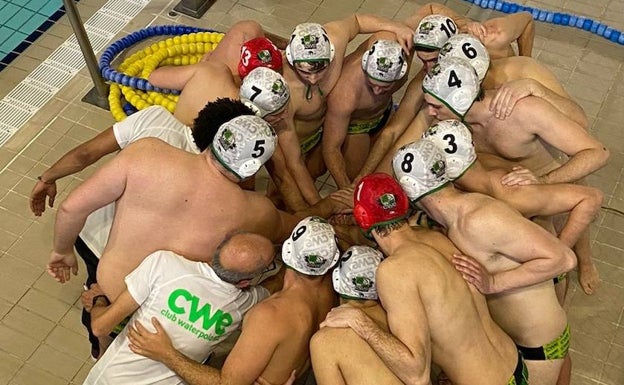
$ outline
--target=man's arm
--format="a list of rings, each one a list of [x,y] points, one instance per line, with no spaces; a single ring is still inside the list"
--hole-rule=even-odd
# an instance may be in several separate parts
[[[425,73],[421,70],[409,83],[398,109],[392,116],[386,126],[383,128],[370,151],[366,161],[356,179],[357,180],[375,171],[390,149],[399,138],[405,131],[416,116],[422,105],[424,98],[422,88],[422,81]]]
[[[280,333],[283,328],[275,327],[275,314],[265,314],[267,308],[259,311],[249,311],[245,318],[241,334],[232,350],[225,361],[221,370],[193,361],[174,348],[166,332],[157,320],[153,318],[152,323],[156,329],[156,333],[151,333],[137,321],[129,330],[130,349],[134,352],[163,363],[177,374],[189,385],[216,385],[220,384],[237,385],[251,385],[261,375],[268,364],[279,342],[283,337]],[[282,380],[286,381],[288,377]]]
[[[120,149],[111,126],[104,131],[92,139],[76,147],[68,152],[49,168],[41,174],[40,178],[35,185],[30,196],[30,208],[36,216],[40,216],[45,210],[46,198],[47,195],[49,202],[49,206],[53,207],[56,194],[56,181],[61,178],[75,173],[81,171],[104,156]]]
[[[521,99],[528,96],[535,96],[544,100],[550,103],[560,112],[587,130],[588,124],[587,118],[582,107],[571,98],[559,84],[556,85],[560,92],[556,92],[553,88],[554,84],[549,87],[535,79],[524,78],[510,81],[500,86],[496,94],[490,103],[490,110],[495,112],[496,118],[503,119],[511,115],[514,105]],[[543,75],[550,77],[551,74],[543,72]]]
[[[430,15],[442,15],[452,18],[460,30],[463,30],[472,20],[460,15],[453,10],[439,3],[427,3],[418,9],[418,11],[403,21],[408,26],[415,30],[418,25],[423,18]]]
[[[431,337],[425,309],[419,294],[412,281],[406,282],[396,279],[396,273],[389,274],[385,268],[380,267],[377,272],[377,282],[379,288],[386,288],[379,291],[380,300],[387,311],[389,326],[391,333],[386,332],[360,310],[347,305],[343,305],[332,310],[320,327],[349,327],[369,344],[369,345],[388,367],[400,380],[409,385],[430,385]],[[392,291],[391,295],[386,291]]]
[[[279,135],[278,144],[284,155],[287,169],[295,180],[300,191],[308,204],[315,204],[320,200],[320,196],[314,184],[314,181],[307,168],[302,157],[299,139],[293,127],[292,129],[283,130]]]
[[[489,250],[484,250],[484,254],[493,255],[500,254],[518,263],[518,267],[500,271],[489,271],[473,258],[462,255],[454,255],[452,261],[468,282],[474,285],[484,294],[493,294],[528,286],[547,281],[565,272],[572,270],[576,265],[576,258],[573,252],[559,240],[538,225],[510,211],[490,211],[482,213],[483,220],[480,225],[481,233],[477,234],[464,234],[465,238],[481,236],[484,232],[488,234],[488,244],[495,245]]]
[[[149,82],[156,87],[179,90],[182,90],[187,83],[202,66],[207,65],[203,61],[192,65],[174,66],[166,66],[160,67],[151,72],[148,78]]]
[[[286,337],[287,325],[280,324],[279,313],[270,305],[260,303],[247,313],[243,322],[242,331],[236,343],[225,361],[221,370],[221,383],[231,385],[250,385],[262,375],[279,345]],[[288,368],[283,375],[287,376],[277,382],[282,383],[287,380],[292,368]]]
[[[343,19],[329,22],[323,25],[329,33],[331,30],[331,36],[335,36],[339,41],[332,42],[336,45],[336,53],[343,52],[347,44],[359,34],[365,34],[386,31],[394,33],[399,43],[403,48],[407,55],[410,53],[413,43],[413,29],[402,22],[395,21],[382,17],[371,14],[354,14]]]
[[[549,103],[540,102],[539,107],[535,105],[535,100],[532,100],[522,114],[530,114],[536,117],[536,123],[529,125],[540,138],[553,147],[563,152],[569,156],[569,160],[560,167],[540,177],[542,183],[569,183],[577,181],[605,166],[610,155],[608,149],[580,126],[559,112]]]
[[[91,309],[91,325],[94,335],[100,337],[108,335],[120,322],[133,313],[139,308],[139,305],[130,294],[128,290],[126,289],[118,296],[114,303],[109,304],[101,297],[97,298]]]
[[[137,321],[132,325],[128,325],[128,329],[129,349],[135,353],[144,356],[162,363],[172,370],[185,381],[188,385],[214,385],[220,383],[220,370],[197,362],[187,357],[173,347],[171,340],[162,326],[157,319],[153,317],[152,324],[156,331],[153,333],[146,329],[141,323]]]
[[[61,205],[57,213],[54,229],[53,247],[48,265],[48,273],[61,282],[69,280],[69,270],[77,272],[76,258],[73,251],[73,245],[86,220],[87,216],[97,209],[117,200],[125,191],[127,163],[132,162],[132,157],[128,156],[123,151],[108,163],[99,168],[90,178],[86,180],[73,191]]]
[[[596,217],[601,206],[603,196],[601,191],[592,187],[573,184],[535,184],[518,187],[514,186],[510,187],[502,186],[498,182],[499,177],[495,177],[494,185],[498,185],[502,191],[496,198],[501,199],[522,213],[525,217],[530,218],[537,216],[550,216],[570,212],[567,220],[559,234],[559,239],[567,246],[571,248],[576,242],[582,233]]]
[[[499,38],[493,43],[498,47],[503,48],[510,45],[512,42],[517,41],[519,53],[518,51],[519,56],[531,56],[534,40],[535,31],[534,22],[531,13],[527,12],[520,12],[488,20],[483,24],[488,28],[500,31]]]
[[[347,188],[351,183],[347,171],[344,157],[342,153],[342,146],[347,135],[348,128],[355,101],[346,99],[350,97],[342,93],[334,94],[339,90],[335,87],[327,100],[327,111],[325,116],[322,143],[323,158],[328,169],[338,186],[338,188]]]

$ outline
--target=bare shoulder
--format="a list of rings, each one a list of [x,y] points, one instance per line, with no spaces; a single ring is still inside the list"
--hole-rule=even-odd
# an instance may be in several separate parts
[[[289,334],[290,326],[293,323],[289,321],[288,313],[289,312],[287,304],[273,295],[265,300],[260,302],[247,312],[244,319],[243,329],[258,331],[265,339],[268,334],[275,337]]]
[[[156,151],[167,151],[175,148],[158,138],[152,137],[146,137],[135,141],[131,143],[122,150],[119,154],[126,154],[126,156],[139,153],[148,153]]]

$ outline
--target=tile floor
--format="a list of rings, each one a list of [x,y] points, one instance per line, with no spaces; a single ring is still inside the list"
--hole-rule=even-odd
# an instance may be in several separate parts
[[[50,248],[55,210],[49,210],[40,218],[34,218],[28,207],[28,197],[36,176],[67,151],[114,122],[108,111],[81,102],[81,98],[92,86],[85,68],[72,80],[0,149],[0,385],[80,384],[91,367],[88,344],[79,321],[80,313],[79,298],[83,274],[64,285],[58,284],[43,272]],[[610,164],[589,178],[592,184],[603,189],[606,206],[624,211],[624,131],[621,126],[624,119],[624,47],[583,31],[538,22],[534,56],[553,70],[571,94],[585,108],[591,123],[591,131],[609,147],[612,153]],[[624,217],[604,209],[592,227],[594,257],[602,278],[602,286],[596,295],[588,297],[574,283],[569,294],[569,316],[572,329],[573,385],[624,385]],[[199,20],[168,14],[177,2],[166,0],[153,0],[124,29],[120,37],[146,25],[179,23],[202,26],[224,31],[236,21],[250,18],[260,21],[267,30],[286,37],[297,23],[310,20],[323,22],[357,12],[371,12],[397,19],[403,18],[426,2],[421,0],[340,0],[220,0]],[[4,96],[71,34],[68,20],[64,17],[0,74],[0,97]],[[620,30],[624,30],[624,0],[523,0],[523,4],[589,16]],[[447,4],[458,12],[479,19],[495,16],[495,12],[484,10],[460,0],[447,0]],[[60,181],[58,203],[78,183],[93,171],[91,167],[78,175]],[[84,21],[103,5],[104,0],[82,0],[77,4]],[[319,181],[319,187],[332,188],[326,181]]]

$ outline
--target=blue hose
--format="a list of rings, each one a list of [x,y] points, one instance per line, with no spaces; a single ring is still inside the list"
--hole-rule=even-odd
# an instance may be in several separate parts
[[[583,16],[540,9],[532,7],[520,5],[506,1],[494,0],[464,0],[486,9],[493,9],[505,13],[515,13],[525,11],[532,14],[533,19],[553,24],[574,27],[587,31],[619,44],[624,45],[624,33],[607,25]]]
[[[180,35],[201,32],[218,32],[213,30],[180,25],[161,25],[157,26],[151,26],[134,32],[112,43],[102,54],[100,58],[99,65],[103,79],[144,91],[153,91],[162,93],[179,94],[178,90],[163,89],[152,85],[147,80],[121,73],[112,68],[110,64],[115,57],[121,52],[136,43],[152,36],[167,35]]]

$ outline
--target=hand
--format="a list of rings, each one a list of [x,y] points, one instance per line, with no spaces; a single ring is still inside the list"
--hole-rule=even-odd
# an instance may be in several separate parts
[[[496,118],[503,120],[507,117],[511,115],[514,106],[522,98],[536,94],[536,82],[531,79],[518,79],[504,84],[499,88],[496,94],[490,103],[489,110],[495,113]]]
[[[463,278],[469,283],[473,285],[484,295],[495,293],[494,284],[494,276],[488,272],[483,265],[471,257],[459,254],[454,254],[452,260],[455,267],[462,275]]]
[[[86,312],[90,312],[93,306],[93,297],[100,295],[104,295],[104,293],[101,289],[97,283],[93,283],[89,289],[84,291],[81,296],[81,301]]]
[[[52,276],[55,280],[61,283],[64,283],[70,280],[70,270],[73,275],[77,275],[78,270],[78,266],[76,257],[72,251],[66,254],[58,253],[52,250],[50,257],[47,267],[48,274]]]
[[[325,320],[320,325],[321,328],[325,327],[342,328],[350,328],[363,338],[365,338],[363,334],[366,329],[366,325],[370,322],[372,322],[368,316],[361,310],[348,305],[342,305],[332,309],[327,315]]]
[[[393,31],[397,38],[397,42],[401,45],[403,50],[405,54],[409,56],[411,52],[413,43],[414,30],[408,26],[400,22],[397,22],[395,27]]]
[[[487,35],[487,30],[485,26],[479,22],[470,22],[466,24],[465,29],[468,33],[476,37],[483,43],[484,39]]]
[[[157,361],[163,362],[170,354],[175,354],[176,350],[173,346],[171,340],[162,326],[156,318],[152,317],[151,322],[156,330],[155,334],[148,331],[139,321],[135,321],[133,325],[129,325],[128,338],[130,342],[128,346],[131,351],[135,353]]]
[[[528,169],[521,166],[514,166],[511,172],[508,173],[501,178],[501,184],[508,186],[519,186],[535,184],[543,184],[542,180],[538,177],[534,175],[532,171]]]
[[[344,214],[351,213],[353,209],[353,188],[347,188],[345,189],[337,190],[329,195],[334,207],[334,214]]]
[[[296,369],[291,372],[291,373],[289,377],[283,385],[293,385],[296,379]],[[259,377],[255,380],[253,385],[273,385],[273,384],[261,377]]]
[[[328,222],[334,226],[337,225],[353,226],[357,226],[357,222],[352,214],[334,214],[329,218]]]
[[[36,216],[40,216],[45,211],[46,203],[46,195],[48,198],[48,204],[52,209],[57,192],[57,187],[55,182],[51,182],[45,183],[39,179],[31,191],[30,200],[30,209]]]

